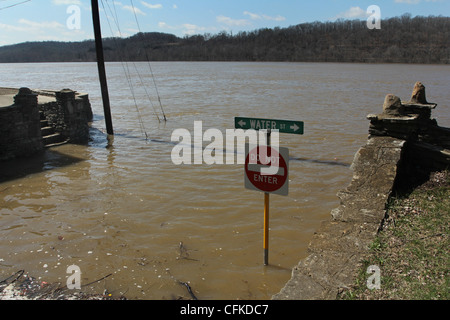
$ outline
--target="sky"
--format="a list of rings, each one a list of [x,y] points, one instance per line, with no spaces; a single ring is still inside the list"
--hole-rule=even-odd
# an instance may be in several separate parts
[[[263,28],[286,27],[303,23],[318,21],[325,22],[340,19],[358,19],[367,20],[369,16],[367,12],[370,6],[378,6],[381,18],[384,19],[409,13],[413,16],[450,16],[450,0],[306,0],[151,0],[98,0],[103,37],[117,36],[128,37],[138,32],[161,32],[174,34],[181,37],[197,34],[216,34],[223,31],[235,34],[241,31],[250,31]],[[91,0],[0,0],[0,46],[30,41],[80,41],[93,38]]]

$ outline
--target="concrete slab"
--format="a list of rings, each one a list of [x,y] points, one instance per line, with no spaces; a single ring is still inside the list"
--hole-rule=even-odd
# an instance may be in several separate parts
[[[56,101],[56,97],[49,96],[43,95],[38,95],[38,104],[43,104],[51,102],[55,102]]]
[[[0,92],[0,107],[6,107],[10,106],[14,104],[14,96],[17,94],[1,94]],[[43,95],[38,95],[38,104],[43,104],[56,101],[56,98],[51,96]]]
[[[14,95],[8,94],[4,94],[6,95],[0,95],[0,107],[6,107],[10,106],[14,104]]]

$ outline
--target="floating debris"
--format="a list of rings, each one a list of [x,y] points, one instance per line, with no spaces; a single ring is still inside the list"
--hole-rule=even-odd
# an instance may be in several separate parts
[[[188,250],[181,240],[178,247],[179,251],[179,257],[175,258],[178,260],[179,259],[183,259],[195,261],[199,261],[199,260],[191,258],[189,256]]]
[[[51,284],[44,281],[38,280],[26,274],[24,270],[19,270],[11,276],[5,279],[0,281],[0,300],[124,300],[124,297],[114,298],[106,290],[101,294],[90,294],[79,291],[70,290],[66,286],[56,283]],[[100,281],[111,275],[108,275],[98,280],[92,282],[86,285],[87,286]]]

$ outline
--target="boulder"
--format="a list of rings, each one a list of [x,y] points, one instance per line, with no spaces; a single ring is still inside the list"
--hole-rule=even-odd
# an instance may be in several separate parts
[[[387,115],[396,116],[402,116],[404,112],[404,108],[400,99],[400,98],[392,94],[388,94],[387,96],[386,94],[385,100],[383,106],[383,113]]]
[[[414,86],[410,102],[413,103],[424,104],[428,104],[425,93],[425,86],[420,82],[416,82]]]

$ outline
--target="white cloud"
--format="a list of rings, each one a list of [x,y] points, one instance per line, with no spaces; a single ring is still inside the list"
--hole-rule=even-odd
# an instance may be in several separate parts
[[[195,24],[187,23],[177,26],[172,26],[168,24],[165,22],[158,22],[158,27],[162,29],[173,30],[180,30],[181,34],[188,35],[193,35],[202,33],[206,32],[209,28],[199,26]]]
[[[339,14],[331,19],[331,20],[335,20],[341,18],[348,19],[367,18],[367,16],[368,16],[366,11],[359,7],[352,7],[346,11]]]
[[[18,20],[16,25],[13,25],[0,23],[0,34],[9,34],[14,33],[14,43],[22,41],[28,41],[31,34],[33,41],[57,40],[58,41],[73,41],[75,37],[78,38],[85,36],[85,32],[81,30],[69,30],[61,23],[54,21],[37,22],[22,18]]]
[[[266,20],[281,21],[285,21],[286,19],[285,17],[278,15],[274,17],[269,16],[265,15],[263,15],[263,18]]]
[[[29,28],[16,26],[12,25],[11,25],[0,23],[0,30],[2,30],[14,32],[29,32],[30,30]]]
[[[131,33],[131,34],[135,34],[141,31],[139,29],[129,28],[125,29]]]
[[[246,11],[243,12],[244,15],[247,15],[251,18],[249,19],[256,20],[262,19],[261,15],[253,13]]]
[[[41,29],[47,29],[66,28],[60,23],[55,21],[47,22],[35,22],[28,20],[24,19],[20,19],[18,22],[21,24],[25,25],[35,30],[35,31],[39,31]]]
[[[175,4],[174,3],[172,7],[174,8],[172,9],[177,9],[179,7]]]
[[[280,15],[278,15],[274,17],[263,14],[257,14],[246,11],[243,12],[244,15],[248,15],[252,20],[262,20],[281,21],[285,21],[286,19],[286,18]]]
[[[184,24],[182,25],[183,29],[182,32],[187,35],[193,35],[198,34],[207,30],[205,27],[197,26],[199,25],[189,24]]]
[[[81,1],[79,0],[52,0],[52,3],[56,5],[81,5]]]
[[[248,20],[244,19],[232,19],[232,18],[221,15],[216,17],[216,21],[219,23],[226,24],[224,25],[231,26],[245,26],[250,25],[250,22]]]
[[[138,8],[131,6],[126,5],[122,7],[123,9],[131,12],[136,14],[137,15],[146,15],[143,11]]]
[[[162,4],[151,4],[144,1],[141,1],[141,4],[150,9],[161,9],[163,7]]]
[[[423,1],[421,0],[395,0],[395,3],[414,4],[418,4]],[[425,0],[425,2],[440,2],[443,0]]]
[[[158,25],[159,28],[164,29],[169,29],[173,30],[178,28],[177,27],[171,26],[169,25],[165,22],[159,22]]]

